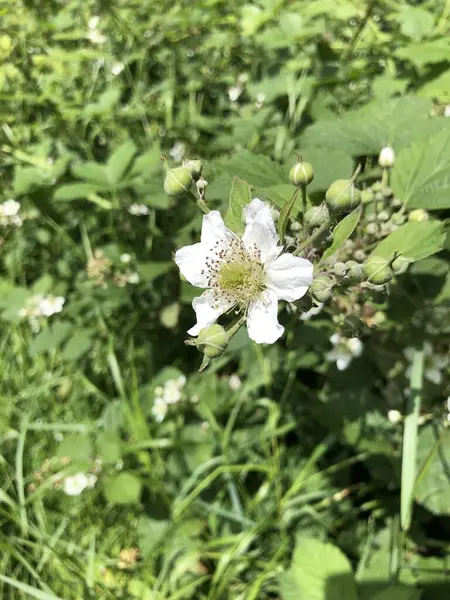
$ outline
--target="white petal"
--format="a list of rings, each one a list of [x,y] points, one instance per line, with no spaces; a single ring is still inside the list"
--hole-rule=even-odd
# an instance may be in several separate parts
[[[273,343],[283,335],[284,328],[278,322],[277,315],[278,301],[276,295],[273,291],[268,290],[261,294],[259,298],[251,302],[248,308],[247,325],[249,337],[257,343]]]
[[[204,288],[207,287],[207,281],[206,277],[202,272],[205,268],[205,262],[206,256],[204,246],[200,243],[197,244],[186,246],[178,250],[175,255],[175,261],[179,268],[181,273],[188,281],[191,285]]]
[[[439,385],[442,381],[442,374],[440,370],[436,368],[430,368],[425,370],[424,375],[427,380],[437,385]]]
[[[282,248],[277,245],[279,240],[269,206],[258,199],[254,199],[246,208],[245,215],[247,225],[244,233],[242,239],[247,249],[251,251],[255,248],[261,252],[261,259],[263,263],[267,264],[273,261],[280,253]]]
[[[279,299],[292,302],[304,296],[313,280],[313,264],[308,260],[300,257],[296,257],[291,254],[283,254],[270,264],[267,270],[267,284],[268,288],[274,291]]]
[[[363,350],[363,345],[361,341],[357,338],[350,338],[347,343],[347,346],[351,354],[356,357],[360,356]]]
[[[330,342],[334,345],[338,345],[341,340],[341,336],[340,334],[336,332],[330,338]]]
[[[349,365],[352,359],[352,357],[349,353],[348,355],[341,354],[339,358],[337,359],[336,363],[337,369],[341,371],[346,369]]]
[[[225,226],[220,211],[214,210],[203,216],[201,239],[201,243],[205,246],[205,250],[208,251],[212,249],[216,243],[226,244],[231,238],[236,236]]]
[[[192,304],[197,318],[197,323],[187,332],[193,336],[197,336],[202,329],[211,325],[217,320],[219,316],[228,310],[232,305],[232,303],[219,300],[217,300],[211,292],[207,291],[199,297],[195,298],[194,299]]]

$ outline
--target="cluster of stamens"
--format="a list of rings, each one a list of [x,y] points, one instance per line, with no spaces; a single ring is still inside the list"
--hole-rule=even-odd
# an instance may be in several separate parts
[[[207,285],[217,301],[225,302],[231,305],[245,311],[250,301],[256,298],[265,288],[265,275],[264,266],[261,261],[261,252],[254,244],[252,248],[247,249],[239,238],[233,237],[225,243],[218,241],[209,251],[205,263],[205,267],[201,274],[206,275]]]

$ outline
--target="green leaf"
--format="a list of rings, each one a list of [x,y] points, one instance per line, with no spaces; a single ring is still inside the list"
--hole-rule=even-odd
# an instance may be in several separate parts
[[[439,76],[426,83],[418,89],[417,94],[426,98],[437,99],[444,103],[450,102],[450,69],[447,70]]]
[[[300,536],[297,538],[293,558],[289,570],[281,576],[280,586],[282,600],[357,600],[357,592],[350,562],[346,557],[337,547],[314,538],[304,538]]]
[[[424,208],[430,210],[436,210],[450,207],[450,130],[447,128],[429,137],[428,139],[404,149],[398,155],[392,177],[392,188],[395,194],[409,204],[410,208]]]
[[[141,480],[133,474],[128,472],[123,472],[119,474],[111,477],[105,481],[103,490],[107,501],[114,504],[134,504],[139,502],[142,486]]]
[[[359,222],[362,210],[360,206],[340,221],[333,231],[333,241],[331,246],[323,253],[322,261],[331,256],[338,250],[339,250],[344,243],[352,234]]]
[[[46,273],[33,283],[32,289],[34,294],[46,294],[50,293],[54,285],[54,279],[50,274]]]
[[[137,149],[133,141],[129,140],[119,146],[109,158],[106,169],[109,181],[116,185],[121,180],[131,163],[136,153]]]
[[[155,143],[150,150],[140,155],[136,158],[130,171],[130,176],[140,175],[141,174],[148,178],[148,176],[155,172],[162,170],[161,158],[161,149],[159,145]]]
[[[240,233],[244,231],[244,227],[242,219],[242,215],[243,207],[247,205],[251,202],[251,192],[247,182],[235,177],[233,180],[229,200],[228,208],[224,220],[225,223],[233,232]]]
[[[122,446],[120,437],[116,433],[108,431],[103,431],[99,433],[96,441],[98,453],[104,463],[115,463],[120,460],[122,454],[121,450]]]
[[[85,199],[91,194],[101,191],[102,187],[97,184],[89,183],[72,183],[63,185],[56,190],[53,196],[53,200],[58,202],[69,201],[80,199]]]
[[[434,16],[429,12],[420,7],[402,6],[398,15],[397,19],[400,23],[401,32],[405,35],[413,39],[420,39],[430,32],[433,28],[434,24]]]
[[[65,438],[57,447],[57,456],[62,457],[68,457],[75,461],[88,461],[94,454],[94,450],[92,441],[89,435],[75,434]]]
[[[404,585],[396,585],[386,588],[385,590],[381,591],[370,597],[370,600],[420,600],[422,593],[422,591],[416,588],[403,586]]]
[[[42,591],[36,588],[25,583],[20,582],[6,576],[0,574],[0,580],[15,588],[28,596],[37,600],[64,600],[59,596],[57,596],[50,592]]]
[[[256,192],[259,198],[263,200],[268,200],[272,202],[280,209],[291,199],[293,190],[293,186],[289,184],[282,184],[266,188],[257,188]],[[294,205],[292,213],[294,217],[298,211]]]
[[[287,179],[285,169],[265,156],[253,154],[246,150],[242,150],[233,154],[232,156],[223,160],[215,165],[218,171],[222,171],[245,180],[252,186],[263,187],[268,187],[279,184],[286,183]]]
[[[92,334],[90,330],[85,330],[81,329],[83,330],[78,331],[69,339],[64,348],[62,354],[63,359],[69,361],[74,361],[78,359],[86,353],[90,349],[92,342]]]
[[[51,178],[49,171],[40,168],[32,167],[16,167],[14,174],[13,190],[15,196],[21,196],[47,184]]]
[[[421,68],[427,64],[432,64],[447,61],[450,55],[450,40],[447,38],[439,38],[430,41],[414,43],[401,47],[394,52],[395,56],[403,60],[410,60],[416,67]]]
[[[83,163],[76,163],[72,165],[71,170],[72,174],[80,179],[84,179],[91,183],[95,184],[98,186],[109,187],[109,184],[107,172],[104,166],[95,162],[85,162]]]
[[[354,169],[351,154],[340,150],[329,150],[331,148],[314,146],[305,146],[301,143],[300,148],[304,160],[312,165],[314,170],[314,179],[308,186],[308,193],[310,194],[315,192],[327,190],[330,185],[336,180],[345,178],[353,173]]]
[[[170,525],[169,521],[152,519],[144,516],[141,516],[138,522],[137,529],[137,534],[139,547],[144,558],[150,556],[156,546],[162,541],[163,541],[168,531]]]
[[[137,271],[141,280],[148,282],[152,281],[161,275],[167,273],[175,264],[169,261],[165,261],[163,262],[148,262],[140,263],[137,268]]]
[[[278,232],[280,239],[280,243],[284,245],[284,239],[289,217],[296,202],[297,201],[300,190],[297,188],[292,195],[291,199],[282,207],[278,221]]]
[[[417,453],[419,468],[415,490],[415,500],[424,506],[434,514],[450,516],[450,482],[448,468],[450,461],[450,432],[444,429],[439,436],[431,424],[420,428],[418,439]]]
[[[30,356],[34,356],[40,353],[47,352],[54,349],[59,348],[59,347],[68,335],[72,327],[71,323],[61,321],[47,327],[36,336],[30,345],[28,349]]]
[[[443,223],[433,220],[428,221],[417,222],[411,221],[401,226],[378,244],[371,254],[373,256],[378,256],[388,258],[392,258],[395,251],[412,261],[420,260],[438,252],[443,248],[445,238],[444,227]]]

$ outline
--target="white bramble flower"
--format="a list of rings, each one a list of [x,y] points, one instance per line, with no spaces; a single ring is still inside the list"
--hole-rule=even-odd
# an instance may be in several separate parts
[[[65,302],[65,298],[61,296],[56,297],[52,296],[43,297],[39,305],[40,312],[42,316],[47,317],[51,316],[62,311]]]
[[[235,392],[241,388],[242,382],[238,375],[234,374],[232,375],[231,375],[228,381],[228,384],[230,388],[233,392]]]
[[[63,481],[63,490],[65,494],[71,496],[75,496],[79,495],[87,488],[93,488],[97,481],[97,477],[92,474],[87,474],[80,472],[71,476],[65,477]]]
[[[133,215],[138,216],[148,215],[150,211],[148,207],[146,205],[137,203],[132,203],[128,208],[128,212]]]
[[[186,149],[186,145],[182,142],[177,141],[170,150],[169,153],[173,160],[177,162],[181,162],[185,155]]]
[[[13,226],[20,227],[22,224],[22,219],[18,213],[21,207],[20,203],[11,198],[0,204],[0,226],[5,227],[9,226]]]
[[[434,350],[432,346],[429,342],[425,342],[423,346],[424,350],[424,378],[435,385],[440,385],[443,378],[443,373],[449,365],[450,360],[448,355],[442,355],[434,353]],[[405,374],[409,379],[412,372],[412,364],[415,352],[415,347],[407,347],[404,351],[404,355],[408,362],[410,363],[407,368]]]
[[[161,397],[156,397],[151,411],[154,418],[157,423],[161,423],[164,419],[166,415],[168,410],[168,406]]]
[[[131,255],[127,253],[123,253],[120,257],[120,261],[125,264],[126,264],[130,263],[131,259]]]
[[[386,145],[381,151],[379,155],[378,162],[381,167],[385,168],[389,168],[393,166],[395,161],[395,153],[392,147]]]
[[[236,102],[241,95],[244,89],[240,86],[232,86],[228,88],[228,94],[229,98],[232,102]]]
[[[123,70],[125,65],[121,62],[117,62],[112,65],[111,70],[112,75],[115,76],[119,75]]]
[[[106,36],[102,34],[98,27],[100,20],[100,16],[94,16],[89,19],[88,26],[89,30],[86,36],[92,43],[97,44],[103,44],[106,40]]]
[[[212,211],[204,215],[200,242],[176,251],[175,260],[182,274],[192,285],[208,289],[201,295],[193,300],[193,307],[197,317],[197,324],[187,332],[196,337],[202,329],[210,326],[224,313],[233,310],[241,311],[245,317],[250,339],[258,343],[273,343],[283,335],[284,328],[277,322],[278,300],[292,302],[305,295],[313,279],[313,266],[310,261],[282,251],[269,206],[258,199],[254,199],[244,210],[246,226],[242,239],[226,227],[219,212]]]
[[[336,363],[337,369],[341,371],[346,369],[354,358],[360,356],[363,350],[363,343],[357,338],[346,338],[337,333],[336,333],[331,336],[330,340],[334,347],[327,355],[328,360]]]
[[[163,386],[156,386],[154,389],[154,395],[155,397],[153,406],[151,411],[155,420],[159,423],[163,421],[167,413],[169,405],[175,404],[181,400],[182,396],[182,389],[186,383],[186,377],[182,374],[176,379],[170,379],[165,382]]]

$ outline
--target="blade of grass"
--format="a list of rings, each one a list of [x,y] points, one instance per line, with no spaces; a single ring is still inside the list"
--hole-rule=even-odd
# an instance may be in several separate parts
[[[12,586],[26,594],[38,600],[63,600],[63,599],[51,593],[44,592],[37,589],[27,584],[19,582],[6,576],[0,574],[0,580]]]
[[[418,423],[421,403],[421,394],[423,377],[424,355],[423,348],[414,352],[410,382],[411,391],[407,403],[404,425],[401,484],[401,496],[400,517],[401,527],[404,532],[408,531],[411,523],[412,508],[416,475]]]

